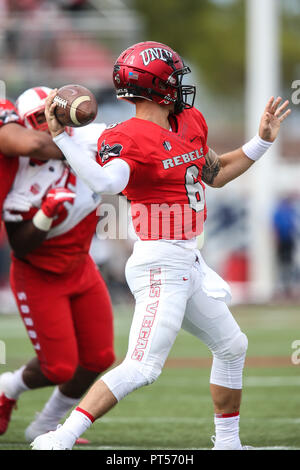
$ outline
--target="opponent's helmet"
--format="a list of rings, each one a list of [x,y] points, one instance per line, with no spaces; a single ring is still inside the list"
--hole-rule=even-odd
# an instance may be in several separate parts
[[[141,98],[156,102],[161,105],[166,105],[171,103],[175,103],[175,113],[178,113],[185,109],[191,108],[194,103],[196,88],[194,86],[182,84],[182,79],[184,75],[191,72],[190,68],[184,65],[183,61],[179,55],[168,46],[161,43],[150,41],[135,44],[121,53],[114,66],[113,73],[113,79],[116,92],[117,98],[132,101],[133,98]]]
[[[45,102],[47,97],[51,91],[51,89],[47,87],[41,86],[28,89],[19,96],[16,102],[16,106],[19,114],[25,125],[29,128],[33,128],[37,130],[44,131],[48,130],[48,125],[46,121],[42,120],[41,124],[37,118],[40,113],[44,111],[45,107]]]

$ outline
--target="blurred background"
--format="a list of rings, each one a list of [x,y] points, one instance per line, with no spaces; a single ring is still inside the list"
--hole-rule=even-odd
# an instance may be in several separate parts
[[[192,70],[192,75],[187,76],[188,81],[197,85],[196,105],[206,117],[209,130],[208,145],[220,154],[240,146],[257,132],[260,116],[269,97],[277,94],[291,101],[292,114],[282,127],[280,138],[264,158],[257,163],[245,175],[221,189],[207,188],[208,216],[206,224],[203,255],[207,263],[229,282],[233,291],[233,301],[238,304],[281,303],[297,304],[300,300],[300,110],[300,36],[300,0],[153,0],[149,2],[138,0],[0,0],[0,79],[5,82],[7,97],[14,101],[22,91],[30,87],[41,85],[57,87],[70,83],[79,83],[91,89],[96,95],[99,105],[98,121],[109,124],[127,119],[133,115],[134,108],[128,103],[115,100],[111,76],[113,64],[120,52],[133,43],[146,40],[153,40],[166,43],[179,52]],[[107,282],[115,305],[132,302],[124,275],[125,264],[131,252],[133,240],[101,240],[95,236],[91,252]],[[7,313],[15,309],[8,282],[10,258],[5,233],[0,231],[0,312]],[[118,207],[118,198],[105,198],[105,202],[111,202]]]

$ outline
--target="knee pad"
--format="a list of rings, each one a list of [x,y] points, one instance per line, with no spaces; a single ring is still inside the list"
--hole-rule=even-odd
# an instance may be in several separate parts
[[[98,362],[98,368],[99,372],[102,372],[109,368],[115,361],[116,359],[115,354],[113,349],[109,349],[101,353]]]
[[[79,362],[82,367],[95,372],[101,373],[108,369],[114,362],[116,358],[115,359],[115,354],[113,349],[108,347],[105,351],[100,351],[98,355],[95,358],[94,356],[89,358],[90,360],[86,361],[86,360]]]
[[[157,379],[161,372],[161,369],[148,368],[143,364],[137,364],[133,361],[129,360],[124,360],[121,364],[110,371],[101,378],[106,384],[118,401],[119,401],[132,391],[152,383]]]
[[[156,367],[148,368],[144,366],[142,372],[144,376],[145,376],[147,381],[147,385],[149,385],[155,382],[161,374],[162,370],[160,367]]]
[[[57,364],[52,366],[50,365],[45,366],[41,365],[41,369],[44,375],[54,384],[58,385],[66,382],[72,379],[73,376],[76,370],[76,366],[74,365],[62,364]]]
[[[232,341],[229,352],[230,356],[230,357],[234,359],[245,355],[248,347],[248,340],[246,335],[242,332]]]
[[[219,359],[229,361],[234,360],[240,357],[244,357],[246,353],[248,345],[248,340],[246,335],[240,331],[238,335],[237,335],[220,350],[213,355]]]
[[[236,336],[234,337],[232,341],[227,344],[221,351],[214,354],[213,362],[211,372],[210,383],[232,389],[242,389],[242,376],[245,358],[248,342],[246,335],[241,332]]]

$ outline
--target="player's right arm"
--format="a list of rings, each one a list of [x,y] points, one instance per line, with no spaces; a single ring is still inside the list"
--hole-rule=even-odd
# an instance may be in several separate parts
[[[113,195],[118,194],[124,190],[128,183],[130,175],[130,167],[123,159],[115,159],[108,163],[102,168],[96,161],[89,158],[85,158],[84,152],[65,132],[54,138],[54,142],[58,145],[70,165],[78,176],[90,187],[93,192],[100,194],[108,194]]]
[[[103,168],[95,161],[89,158],[85,158],[84,150],[77,144],[64,132],[64,127],[58,121],[54,113],[55,108],[57,104],[53,100],[56,94],[56,89],[49,94],[45,104],[45,114],[47,121],[49,130],[56,144],[62,152],[70,165],[78,176],[90,187],[93,192],[100,194],[109,194],[111,195],[118,194],[126,188],[130,177],[130,166],[126,161],[120,158],[116,158],[109,162]]]

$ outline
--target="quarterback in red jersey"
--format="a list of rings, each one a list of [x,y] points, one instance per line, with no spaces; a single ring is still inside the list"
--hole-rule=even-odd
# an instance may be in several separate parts
[[[98,142],[98,163],[85,159],[75,146],[55,117],[54,91],[49,97],[46,107],[46,116],[53,139],[64,154],[70,164],[95,192],[116,194],[121,191],[131,200],[134,224],[138,238],[126,266],[126,279],[135,298],[136,305],[130,333],[127,355],[122,363],[105,374],[96,382],[62,426],[55,431],[37,437],[32,444],[33,449],[71,449],[75,441],[96,419],[100,418],[130,392],[153,382],[158,378],[179,330],[183,328],[204,342],[211,351],[213,358],[210,381],[210,389],[215,411],[215,450],[243,450],[239,435],[239,413],[242,389],[242,375],[247,347],[247,338],[234,319],[226,304],[230,296],[229,286],[206,265],[197,246],[197,238],[201,238],[205,217],[204,184],[220,187],[242,174],[268,149],[277,136],[281,124],[290,112],[287,101],[281,104],[282,98],[270,98],[260,121],[258,134],[241,148],[219,156],[207,146],[207,128],[203,116],[193,107],[195,87],[182,84],[183,76],[191,70],[184,65],[180,56],[167,45],[154,42],[142,42],[123,51],[114,65],[113,76],[117,97],[133,102],[136,108],[135,117],[104,131]],[[181,217],[176,219],[172,214],[175,203],[181,211]]]
[[[99,141],[98,150],[98,161],[102,167],[112,159],[114,151],[123,160],[127,162],[130,168],[130,180],[123,193],[131,202],[132,216],[134,227],[141,240],[170,239],[190,239],[202,233],[206,212],[204,191],[205,187],[200,178],[208,149],[206,142],[207,138],[207,126],[201,113],[193,107],[189,112],[183,112],[179,114],[177,119],[170,119],[170,130],[161,128],[156,123],[135,117],[104,132]],[[151,167],[149,167],[149,155],[151,159]]]
[[[29,441],[41,433],[55,428],[60,420],[82,395],[99,374],[107,369],[114,361],[112,308],[108,290],[89,253],[90,244],[97,224],[96,210],[101,200],[71,169],[62,159],[50,159],[43,161],[24,156],[19,158],[10,189],[4,201],[4,219],[9,240],[12,250],[11,285],[22,319],[37,356],[27,364],[14,372],[6,372],[0,376],[0,435],[6,431],[12,410],[21,393],[25,391],[55,384],[56,388],[42,411],[24,432]],[[53,143],[48,133],[44,114],[45,100],[51,90],[45,87],[38,87],[25,91],[17,100],[17,111],[28,129],[34,128],[37,133],[47,135]],[[71,138],[77,146],[79,143],[92,160],[97,152],[97,138],[105,128],[105,124],[93,124],[84,129],[74,129]]]

